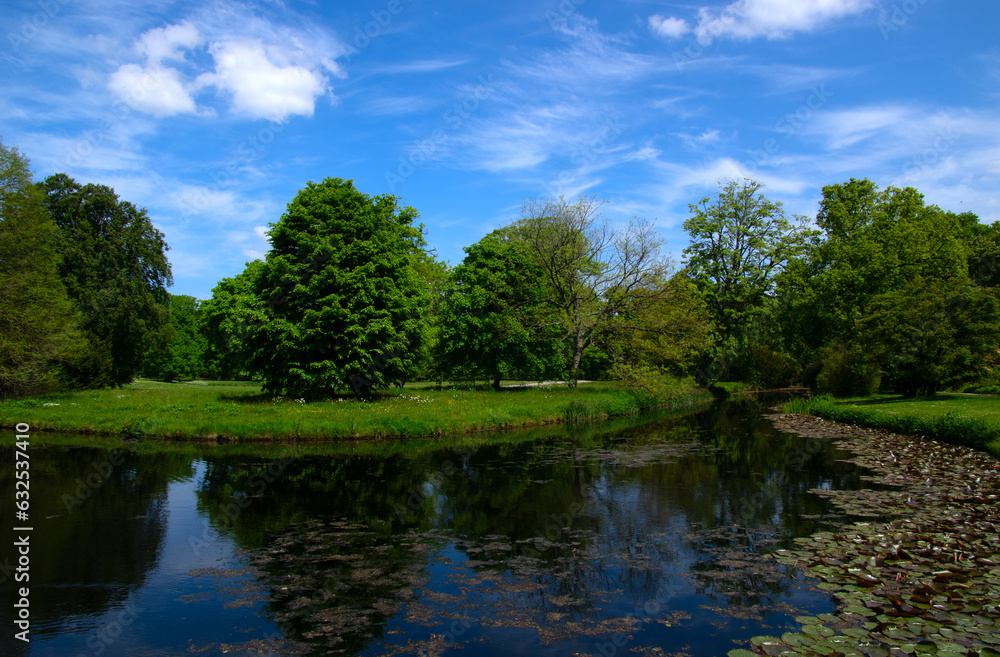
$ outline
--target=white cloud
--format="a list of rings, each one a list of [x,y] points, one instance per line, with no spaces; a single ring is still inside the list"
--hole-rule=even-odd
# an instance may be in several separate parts
[[[668,38],[679,38],[692,30],[701,44],[706,45],[718,38],[729,38],[739,40],[749,40],[760,37],[771,39],[787,38],[798,32],[810,32],[835,20],[863,13],[873,7],[873,0],[811,0],[807,2],[800,0],[739,0],[719,9],[703,7],[699,10],[697,26],[690,29],[686,20],[674,17],[650,16],[649,26],[655,33]]]
[[[137,50],[144,55],[151,64],[160,64],[164,59],[178,61],[183,61],[185,56],[181,49],[190,50],[202,44],[203,40],[197,28],[187,21],[183,21],[180,23],[160,28],[151,29],[143,34],[136,46]]]
[[[295,54],[277,46],[267,47],[258,40],[240,40],[215,44],[210,48],[216,62],[215,73],[203,75],[198,80],[203,83],[215,85],[231,94],[233,107],[236,112],[255,118],[264,118],[274,121],[282,121],[291,115],[313,116],[316,99],[328,90],[324,74],[294,62]]]
[[[126,64],[113,73],[108,84],[111,91],[131,108],[160,118],[173,115],[197,112],[197,107],[190,90],[180,79],[180,74],[176,69],[159,66],[148,66],[144,68],[134,64]]]
[[[231,110],[237,114],[280,122],[293,115],[312,116],[317,98],[329,91],[328,75],[344,76],[334,58],[345,53],[343,45],[315,26],[285,24],[289,20],[296,22],[296,16],[267,20],[234,4],[223,1],[192,14],[188,20],[147,30],[138,37],[132,49],[145,59],[145,63],[124,63],[108,78],[108,86],[116,97],[133,109],[159,118],[181,114],[212,115],[214,111],[198,105],[199,93],[212,86],[231,101]],[[214,69],[205,70],[205,57],[187,59],[189,53],[205,54],[207,50],[214,60]]]
[[[192,93],[192,88],[183,82],[179,70],[162,65],[163,60],[183,61],[185,56],[181,49],[190,50],[202,44],[202,37],[194,26],[187,21],[178,24],[152,29],[144,33],[136,44],[136,49],[146,57],[145,67],[130,63],[123,65],[111,75],[108,86],[115,95],[132,109],[159,117],[198,112]]]
[[[664,37],[677,39],[682,37],[692,30],[686,20],[673,17],[664,17],[660,15],[654,15],[649,18],[649,25],[651,30],[656,34]]]

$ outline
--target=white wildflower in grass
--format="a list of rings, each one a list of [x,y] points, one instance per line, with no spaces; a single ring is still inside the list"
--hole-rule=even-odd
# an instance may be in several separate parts
[[[302,404],[306,403],[306,400],[304,398],[300,398],[295,400],[296,403]]]
[[[58,406],[61,404],[57,403],[44,403],[41,405],[46,406]]]

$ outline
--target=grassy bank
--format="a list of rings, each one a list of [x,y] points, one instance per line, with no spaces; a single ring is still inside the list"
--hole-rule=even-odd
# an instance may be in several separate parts
[[[141,380],[122,389],[55,394],[37,398],[0,403],[0,426],[9,428],[23,421],[33,430],[75,432],[99,435],[187,439],[264,440],[363,438],[445,435],[630,415],[659,406],[656,400],[629,392],[614,382],[585,383],[575,390],[564,386],[532,387],[499,391],[454,390],[416,384],[366,403],[347,397],[312,403],[262,394],[258,386],[244,383],[199,382],[172,384]],[[711,398],[709,393],[699,390],[680,402],[691,402]]]
[[[987,451],[1000,458],[1000,397],[950,394],[937,394],[929,397],[909,398],[886,395],[838,400],[822,397],[805,400],[795,400],[785,405],[785,412],[808,413],[830,420],[891,431],[896,433],[922,436]]]

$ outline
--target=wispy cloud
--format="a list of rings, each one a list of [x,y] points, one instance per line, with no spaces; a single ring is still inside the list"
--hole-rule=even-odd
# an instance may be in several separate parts
[[[874,6],[873,0],[811,0],[807,3],[800,0],[739,0],[720,9],[708,7],[699,8],[697,21],[693,26],[683,18],[654,15],[649,18],[649,27],[656,34],[663,37],[677,39],[693,33],[701,45],[706,45],[719,38],[728,38],[738,40],[751,40],[756,38],[783,39],[800,32],[811,32],[836,20],[868,11]]]
[[[386,65],[380,65],[374,73],[390,74],[411,73],[429,73],[436,72],[460,66],[472,61],[468,59],[426,59],[407,62],[403,62]]]

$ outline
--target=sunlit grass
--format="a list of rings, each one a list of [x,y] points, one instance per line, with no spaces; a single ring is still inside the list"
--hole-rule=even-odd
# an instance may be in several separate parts
[[[806,402],[793,402],[785,407],[786,412],[808,412],[828,419],[909,434],[921,435],[987,450],[1000,458],[1000,396],[939,393],[928,397],[907,398],[896,395],[882,395],[832,400],[828,398],[819,398]]]
[[[633,394],[614,382],[587,383],[574,390],[562,385],[493,391],[440,388],[432,384],[409,385],[401,390],[392,390],[369,402],[346,396],[311,402],[261,393],[259,386],[236,382],[192,382],[171,384],[142,380],[120,389],[51,394],[37,398],[0,403],[0,424],[7,427],[25,421],[35,430],[73,431],[103,435],[149,436],[172,438],[202,438],[230,440],[319,439],[445,435],[633,414],[657,405],[654,400]]]

